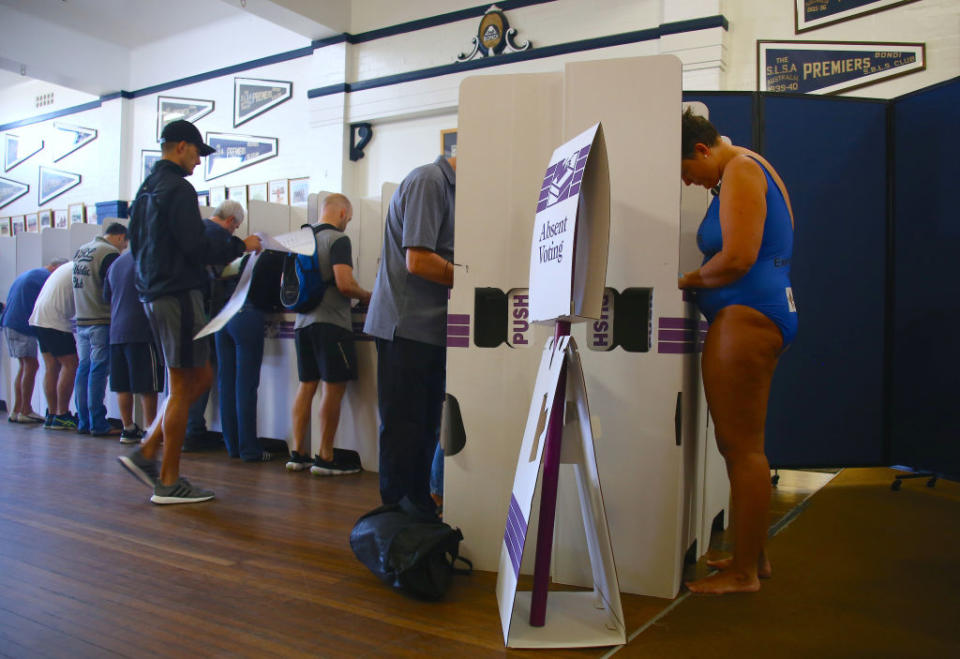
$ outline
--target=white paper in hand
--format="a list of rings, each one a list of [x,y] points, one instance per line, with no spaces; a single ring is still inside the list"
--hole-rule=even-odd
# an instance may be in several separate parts
[[[221,330],[227,323],[242,307],[247,297],[252,279],[252,275],[260,253],[252,253],[242,274],[236,289],[223,308],[198,334],[194,336],[194,341]]]
[[[263,233],[256,233],[257,236],[261,238],[263,249],[267,249],[284,252],[291,252],[304,255],[312,255],[316,248],[316,243],[313,231],[309,229],[305,228],[297,231],[273,237]]]

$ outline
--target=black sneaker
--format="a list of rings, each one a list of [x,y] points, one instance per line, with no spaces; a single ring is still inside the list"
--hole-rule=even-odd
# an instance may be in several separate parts
[[[43,424],[43,428],[48,429],[52,428],[53,421],[56,415],[53,414],[47,410]]]
[[[343,464],[355,466],[362,469],[361,461],[359,453],[356,451],[347,449],[333,448],[334,457],[334,461]]]
[[[361,468],[359,463],[343,462],[335,453],[333,461],[325,461],[318,455],[315,457],[314,462],[310,469],[311,474],[319,476],[334,476],[359,473]]]
[[[142,429],[135,423],[133,428],[129,430],[124,428],[121,432],[119,442],[122,444],[138,444],[142,438],[144,434]]]
[[[247,463],[253,463],[266,462],[271,461],[274,455],[267,451],[262,451],[259,455],[254,457],[248,458],[244,458],[243,461]]]
[[[310,468],[314,461],[309,456],[300,454],[296,451],[291,451],[290,456],[285,466],[287,471],[302,471]]]

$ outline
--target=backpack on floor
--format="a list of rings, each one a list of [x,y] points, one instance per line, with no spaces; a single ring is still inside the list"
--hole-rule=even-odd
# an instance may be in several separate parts
[[[469,574],[472,570],[472,563],[459,555],[459,544],[463,539],[462,533],[432,515],[422,512],[405,498],[398,504],[385,505],[368,512],[359,519],[351,532],[350,545],[358,559],[383,581],[397,590],[420,599],[441,600],[451,584],[453,574]],[[469,568],[463,569],[454,567],[456,560],[465,563]]]
[[[301,313],[309,312],[318,306],[323,299],[326,289],[330,282],[323,279],[320,267],[318,250],[316,248],[312,255],[305,255],[289,253],[285,256],[281,277],[280,296],[281,303],[286,310]],[[303,224],[301,228],[308,228],[312,230],[314,237],[318,233],[320,225]]]

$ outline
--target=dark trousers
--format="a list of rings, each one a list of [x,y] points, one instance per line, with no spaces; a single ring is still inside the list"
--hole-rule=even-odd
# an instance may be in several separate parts
[[[445,385],[445,369],[446,347],[399,338],[390,341],[377,338],[378,364],[378,398],[381,423],[379,441],[380,494],[384,504],[398,503],[405,495],[411,502],[425,510],[433,511],[435,506],[430,496],[430,472],[438,439]]]
[[[261,310],[245,306],[215,335],[218,364],[218,381],[220,397],[220,413],[224,441],[229,455],[247,460],[258,460],[263,452],[257,438],[257,402],[264,346],[265,315]]]

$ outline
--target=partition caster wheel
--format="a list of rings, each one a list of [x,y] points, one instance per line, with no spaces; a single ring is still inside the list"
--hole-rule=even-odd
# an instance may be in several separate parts
[[[899,491],[901,487],[902,483],[902,481],[898,480],[894,480],[896,481],[892,482],[890,488],[894,491]]]
[[[926,486],[929,488],[934,488],[936,484],[937,478],[936,476],[935,476],[931,478],[926,482]]]
[[[774,474],[771,478],[771,483],[773,487],[777,487],[777,486],[779,482],[780,478],[779,474]]]

